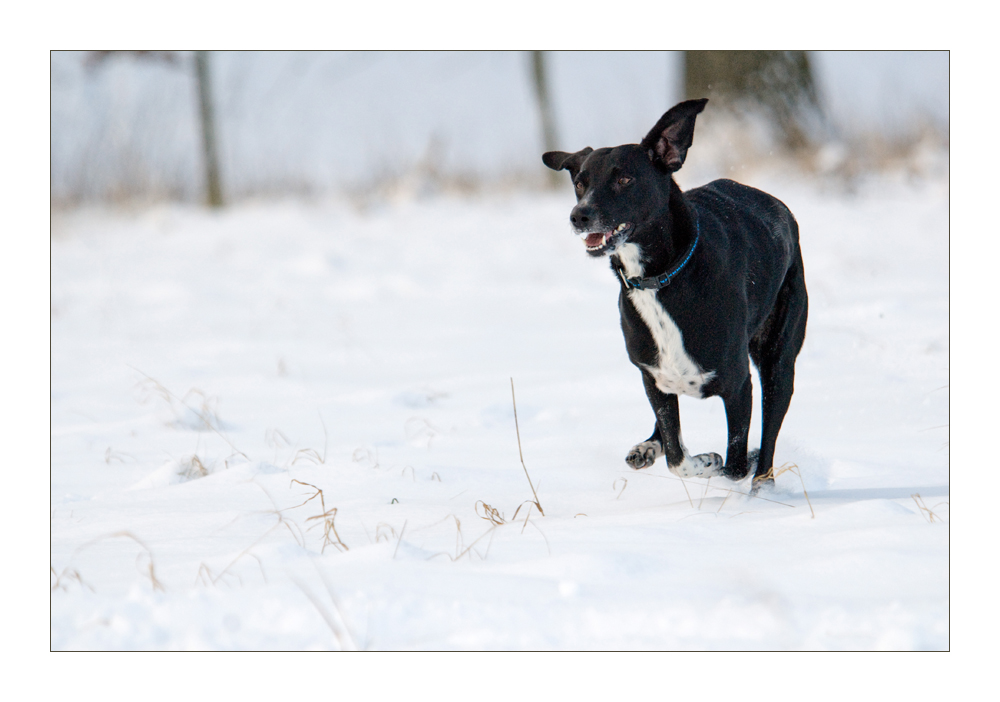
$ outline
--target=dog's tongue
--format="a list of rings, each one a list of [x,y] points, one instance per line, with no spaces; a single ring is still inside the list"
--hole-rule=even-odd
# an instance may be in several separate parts
[[[587,247],[593,247],[603,243],[604,233],[600,232],[595,232],[587,235],[585,242]]]

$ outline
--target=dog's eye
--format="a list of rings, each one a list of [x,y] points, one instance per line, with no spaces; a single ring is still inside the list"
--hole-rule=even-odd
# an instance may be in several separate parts
[[[577,182],[576,184],[576,188],[577,192],[581,193],[584,191],[585,187],[583,183],[581,182]]]
[[[618,185],[623,186],[627,185],[632,182],[633,178],[625,176],[627,177],[621,177],[618,181]]]

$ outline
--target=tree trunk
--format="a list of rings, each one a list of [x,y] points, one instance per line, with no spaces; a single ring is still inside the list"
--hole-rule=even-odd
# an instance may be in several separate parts
[[[685,91],[688,99],[707,97],[737,113],[757,109],[773,120],[779,136],[787,147],[794,150],[807,146],[810,142],[810,133],[822,116],[807,54],[801,51],[685,51]]]
[[[549,96],[545,52],[541,51],[531,51],[533,81],[538,102],[541,121],[544,152],[557,150],[557,142],[555,126]],[[557,172],[546,169],[550,186],[556,187],[561,181]]]
[[[207,202],[212,207],[221,207],[223,203],[212,97],[208,59],[208,51],[195,51],[195,64],[199,102],[206,184],[207,190]]]

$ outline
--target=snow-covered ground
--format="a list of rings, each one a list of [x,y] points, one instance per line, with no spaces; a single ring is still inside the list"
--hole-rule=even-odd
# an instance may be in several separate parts
[[[604,262],[589,259],[567,225],[572,194],[494,193],[476,198],[398,199],[362,210],[340,201],[245,204],[217,213],[175,204],[134,211],[86,210],[54,214],[52,247],[51,646],[66,649],[949,649],[948,189],[946,181],[873,181],[853,194],[786,177],[760,176],[749,181],[785,200],[799,220],[811,303],[807,341],[797,364],[796,392],[778,442],[776,464],[796,467],[779,475],[775,489],[751,499],[745,483],[675,479],[662,461],[644,472],[631,471],[622,460],[630,447],[650,434],[653,418],[617,327],[617,283]],[[722,401],[681,398],[683,433],[691,450],[724,452],[725,424]],[[509,378],[514,378],[522,454],[545,516],[529,505],[533,495],[518,454]]]

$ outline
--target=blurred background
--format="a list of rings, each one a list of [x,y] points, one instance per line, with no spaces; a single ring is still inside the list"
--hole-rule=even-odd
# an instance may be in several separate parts
[[[698,163],[681,174],[701,180],[732,172],[774,167],[827,177],[848,184],[867,173],[892,171],[910,176],[946,175],[949,120],[949,57],[947,52],[676,51],[672,52],[229,52],[93,51],[51,53],[51,192],[53,206],[173,200],[221,205],[258,197],[349,195],[362,201],[396,192],[414,195],[504,187],[540,188],[559,182],[540,163],[541,152],[638,142],[666,109],[686,97],[710,97],[710,109],[698,120]]]

